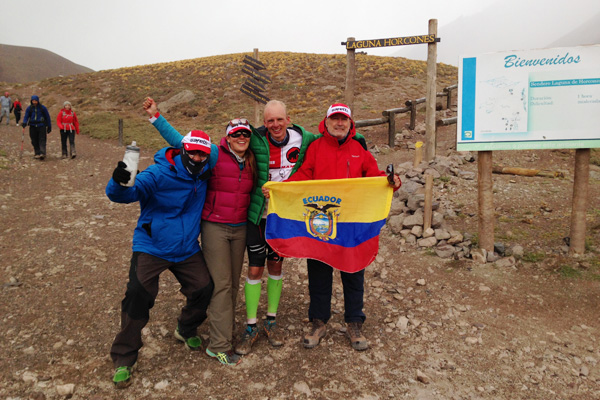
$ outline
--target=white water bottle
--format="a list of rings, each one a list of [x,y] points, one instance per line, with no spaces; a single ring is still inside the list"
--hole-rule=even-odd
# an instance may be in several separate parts
[[[138,170],[138,166],[140,154],[140,148],[136,146],[136,142],[133,140],[131,145],[126,146],[126,149],[123,161],[127,166],[125,169],[130,172],[131,176],[129,181],[122,186],[132,187],[134,184],[136,175]]]

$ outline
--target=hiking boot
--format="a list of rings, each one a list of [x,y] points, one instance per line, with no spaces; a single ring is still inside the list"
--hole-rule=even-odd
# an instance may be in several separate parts
[[[250,353],[253,344],[258,338],[258,327],[253,327],[247,326],[242,335],[238,344],[236,345],[235,350],[236,354],[245,355]]]
[[[116,368],[115,373],[113,377],[113,382],[116,388],[121,389],[128,387],[132,382],[132,367],[124,366]]]
[[[349,338],[351,345],[354,350],[361,351],[367,350],[369,346],[366,338],[361,334],[362,322],[351,322],[347,324],[346,336]]]
[[[42,161],[44,160],[46,156],[44,154],[40,154],[42,155],[39,155],[39,160]]]
[[[177,328],[174,333],[175,338],[184,343],[186,347],[187,348],[192,351],[196,351],[201,350],[202,345],[202,341],[200,337],[198,336],[193,336],[188,338],[184,338],[179,332],[179,328]]]
[[[212,353],[207,347],[206,354],[211,357],[216,358],[221,364],[228,365],[238,365],[241,361],[241,356],[237,354],[231,350],[224,352]]]
[[[326,324],[321,320],[317,319],[313,319],[311,329],[309,333],[304,336],[303,341],[303,346],[310,349],[315,347],[319,344],[321,339],[326,335]]]
[[[67,154],[62,154],[61,158],[64,159],[68,158],[67,157]]]
[[[39,159],[40,157],[40,155],[36,154],[35,156],[34,154],[34,159]]]
[[[263,332],[267,337],[270,344],[274,347],[279,347],[284,344],[282,331],[278,327],[275,320],[270,320],[266,319],[263,324]]]

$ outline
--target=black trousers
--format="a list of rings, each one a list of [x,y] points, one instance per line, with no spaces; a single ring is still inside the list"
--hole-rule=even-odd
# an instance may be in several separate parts
[[[317,260],[311,259],[307,259],[310,301],[309,310],[309,320],[319,319],[327,323],[331,316],[331,303],[333,279],[333,273],[334,269],[329,265]],[[345,322],[364,322],[366,317],[363,311],[364,283],[364,277],[365,269],[355,273],[348,273],[340,271],[343,286],[344,300],[344,318]]]
[[[71,156],[75,154],[76,154],[75,143],[75,136],[76,132],[72,131],[60,130],[61,139],[62,153],[63,156],[67,156],[67,155]],[[67,151],[67,140],[68,138],[70,148],[70,152]]]
[[[46,126],[42,125],[40,126],[29,126],[29,131],[32,144],[34,148],[34,155],[46,155],[46,138],[47,140]]]
[[[207,310],[214,286],[208,271],[202,252],[201,251],[183,261],[175,263],[144,253],[134,252],[132,257],[126,294],[122,302],[121,323],[121,330],[116,336],[112,345],[110,353],[115,367],[124,366],[133,366],[137,359],[139,351],[143,345],[141,334],[142,330],[149,320],[149,310],[153,307],[158,291],[160,274],[167,269],[172,272],[181,285],[181,293],[186,297],[187,301],[178,318],[179,333],[186,338],[196,336],[198,327],[207,317]]]

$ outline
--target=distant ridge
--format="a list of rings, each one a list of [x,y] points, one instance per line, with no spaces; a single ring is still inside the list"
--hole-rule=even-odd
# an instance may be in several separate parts
[[[55,77],[72,75],[90,72],[94,72],[92,69],[76,64],[50,51],[38,48],[7,45],[0,44],[0,82],[13,83],[25,83]]]

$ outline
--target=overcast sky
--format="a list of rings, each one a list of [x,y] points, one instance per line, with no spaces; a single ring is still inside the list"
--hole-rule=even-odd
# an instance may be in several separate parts
[[[282,0],[221,0],[214,1],[190,0],[68,0],[34,0],[22,1],[8,0],[0,7],[3,18],[0,43],[5,44],[41,48],[51,51],[76,63],[96,70],[109,69],[225,54],[251,52],[255,47],[262,51],[284,51],[312,53],[345,54],[345,48],[340,43],[353,36],[358,40],[386,38],[427,34],[429,19],[436,18],[440,27],[460,17],[475,14],[491,4],[503,0],[359,0],[329,1],[323,0],[286,1]],[[594,4],[597,10],[598,0],[571,0],[556,6],[546,2],[548,9],[540,10],[540,14],[559,11],[561,7],[576,8]],[[398,46],[378,49],[368,49],[369,54],[388,56],[397,51]],[[507,21],[506,30],[519,30]],[[533,15],[530,24],[535,24],[539,16]]]

